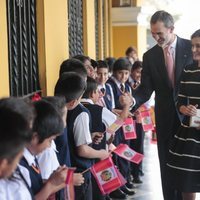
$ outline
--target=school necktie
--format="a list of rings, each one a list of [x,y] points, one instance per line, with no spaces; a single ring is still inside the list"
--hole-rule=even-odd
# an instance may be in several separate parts
[[[105,95],[105,88],[102,88],[100,89],[103,95]]]
[[[34,161],[35,159],[35,164],[32,164],[32,167],[35,172],[39,174],[40,174],[40,170],[38,161],[36,157],[35,157]]]
[[[123,94],[125,92],[125,88],[123,84],[120,84],[120,89]]]
[[[165,57],[166,67],[169,79],[171,82],[173,88],[174,86],[174,63],[172,51],[172,47],[170,45],[168,46],[164,49]]]

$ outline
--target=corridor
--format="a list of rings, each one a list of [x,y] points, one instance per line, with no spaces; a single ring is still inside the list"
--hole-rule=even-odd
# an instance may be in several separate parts
[[[155,142],[152,142],[151,137],[151,133],[146,133],[145,137],[144,146],[145,155],[143,163],[143,167],[144,175],[142,178],[143,184],[137,184],[135,189],[136,193],[134,196],[130,196],[127,200],[163,200],[160,176],[159,164],[157,150],[157,146]],[[196,197],[196,200],[200,200],[200,193],[198,193]]]
[[[143,184],[136,184],[136,193],[134,196],[127,198],[130,200],[163,200],[161,186],[160,175],[158,158],[157,151],[157,146],[155,142],[152,142],[151,138],[151,134],[149,131],[145,136],[144,148],[145,154],[143,165],[144,176],[142,178]]]

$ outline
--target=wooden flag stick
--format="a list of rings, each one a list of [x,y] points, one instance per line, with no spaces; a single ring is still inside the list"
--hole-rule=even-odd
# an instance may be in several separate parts
[[[80,173],[83,174],[89,171],[91,169],[89,168]]]

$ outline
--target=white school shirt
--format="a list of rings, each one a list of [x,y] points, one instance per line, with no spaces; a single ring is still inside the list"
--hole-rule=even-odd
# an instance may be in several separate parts
[[[73,130],[75,145],[77,147],[83,145],[87,145],[92,143],[91,133],[90,132],[89,121],[89,117],[88,113],[84,112],[81,112],[77,117],[74,122]]]
[[[14,172],[13,176],[15,176],[11,179],[6,179],[8,178],[2,179],[0,179],[0,200],[32,200],[31,194],[30,193],[24,182],[21,178],[18,173]],[[31,186],[31,182],[29,172],[26,168],[20,165],[18,165],[19,168],[30,188]]]
[[[102,112],[102,121],[106,127],[107,129],[111,124],[115,123],[114,122],[117,118],[117,116],[108,109],[105,107],[103,107]],[[81,102],[86,102],[92,104],[94,104],[94,102],[90,99],[83,98],[82,97]],[[106,134],[106,140],[108,140],[109,139],[111,135],[107,133]],[[93,118],[92,120],[94,120]]]
[[[48,148],[44,150],[44,151],[37,155],[37,159],[39,164],[40,169],[42,178],[43,180],[47,180],[53,172],[53,171],[57,169],[60,165],[57,158],[56,151],[56,146],[54,141],[51,142],[51,147]]]
[[[125,85],[125,83],[121,83],[114,77],[113,76],[111,77],[112,79],[116,84],[119,89],[121,88],[121,84],[125,87],[124,88],[126,88]],[[136,103],[135,99],[132,95],[132,91],[130,86],[128,86],[129,90],[128,92],[129,92],[132,97],[133,103],[130,107],[129,110],[130,110],[134,107]]]
[[[115,107],[115,104],[113,91],[111,85],[107,83],[106,85],[110,88],[111,97],[112,103],[112,109],[116,108]],[[98,85],[98,90],[102,90],[100,89],[104,88],[106,92],[106,88],[105,84],[103,85]],[[102,103],[103,101],[103,106],[106,107],[106,106],[103,96],[101,99]]]

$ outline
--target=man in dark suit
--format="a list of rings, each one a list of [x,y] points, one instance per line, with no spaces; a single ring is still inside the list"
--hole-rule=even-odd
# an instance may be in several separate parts
[[[176,109],[177,95],[179,91],[180,77],[184,67],[192,62],[192,54],[190,41],[179,37],[174,34],[174,21],[172,16],[168,13],[164,11],[156,11],[151,18],[150,24],[152,36],[156,40],[157,44],[143,55],[143,66],[141,84],[134,96],[136,103],[134,110],[149,99],[153,91],[155,91],[155,107],[156,125],[157,135],[158,153],[160,164],[161,177],[164,200],[173,200],[182,199],[180,193],[174,190],[169,181],[173,181],[168,172],[166,164],[170,141],[180,125],[182,118]],[[164,49],[170,46],[170,54],[172,58],[172,74],[169,75],[168,68],[169,64],[167,64],[167,54]]]

